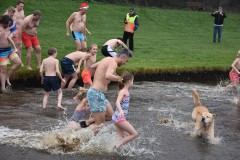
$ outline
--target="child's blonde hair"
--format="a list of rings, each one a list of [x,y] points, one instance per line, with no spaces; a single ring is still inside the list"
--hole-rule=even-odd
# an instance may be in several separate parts
[[[8,7],[7,11],[8,13],[11,12],[15,13],[15,8],[13,6],[9,6],[11,7]]]
[[[80,101],[82,101],[85,97],[86,99],[87,93],[87,89],[81,88],[78,93],[75,97]]]
[[[240,58],[240,49],[237,54],[237,57]]]
[[[87,52],[91,52],[89,51],[95,46],[98,48],[97,44],[93,43],[94,44],[91,44],[87,51]]]

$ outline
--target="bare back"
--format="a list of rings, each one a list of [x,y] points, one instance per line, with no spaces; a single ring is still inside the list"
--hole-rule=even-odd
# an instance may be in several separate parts
[[[65,56],[66,57],[70,59],[74,62],[74,65],[76,62],[80,62],[78,61],[83,58],[86,54],[86,52],[76,51],[77,52],[73,52]]]
[[[76,13],[72,13],[74,14],[73,23],[73,31],[80,32],[84,33],[85,31],[86,16],[87,15],[81,15],[81,13],[79,12],[74,12]]]
[[[231,66],[233,71],[239,70],[240,70],[240,58],[236,58]],[[235,69],[236,69],[237,70],[235,70]]]
[[[33,20],[33,15],[30,15],[25,18],[24,19],[22,26],[22,31],[28,34],[28,35],[32,35],[33,36],[37,34],[37,28],[39,25],[39,21],[40,23],[39,19],[38,21]]]
[[[116,39],[111,39],[107,41],[104,45],[108,45],[109,46],[113,49],[117,47],[119,45],[118,42],[120,40]]]
[[[95,72],[94,77],[93,83],[92,87],[95,89],[99,90],[103,90],[106,91],[109,83],[110,83],[110,80],[109,80],[105,78],[106,74],[109,71],[107,70],[111,70],[111,72],[115,73],[117,66],[118,66],[117,63],[114,58],[110,57],[107,57],[98,62],[98,65]]]
[[[10,34],[10,30],[6,30],[1,27],[0,28],[0,48],[6,48],[11,47],[11,45],[8,39],[8,38]]]
[[[49,57],[43,60],[43,69],[45,73],[45,76],[56,76],[57,71],[59,70],[58,65],[59,65],[59,61],[56,59],[52,57]]]

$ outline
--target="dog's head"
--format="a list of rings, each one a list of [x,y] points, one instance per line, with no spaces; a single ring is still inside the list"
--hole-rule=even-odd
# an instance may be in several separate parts
[[[211,125],[214,121],[215,114],[212,114],[208,112],[203,112],[201,116],[201,121],[204,127],[207,127]]]

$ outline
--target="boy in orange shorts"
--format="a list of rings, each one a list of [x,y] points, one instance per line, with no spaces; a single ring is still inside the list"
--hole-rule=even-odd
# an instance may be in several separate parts
[[[91,56],[85,60],[84,61],[84,68],[81,74],[84,84],[84,88],[88,89],[92,84],[92,80],[91,79],[93,71],[91,67],[96,61],[96,57],[98,48],[96,44],[91,44],[89,50],[88,48],[87,54],[88,54]],[[82,60],[80,60],[79,63],[77,71],[78,74],[80,72],[80,68],[82,64]]]

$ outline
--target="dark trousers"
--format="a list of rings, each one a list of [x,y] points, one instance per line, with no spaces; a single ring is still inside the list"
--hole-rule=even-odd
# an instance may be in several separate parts
[[[129,49],[133,51],[134,47],[134,44],[133,39],[134,33],[132,33],[124,31],[123,37],[123,41],[126,45],[127,43],[128,38],[129,40]]]

